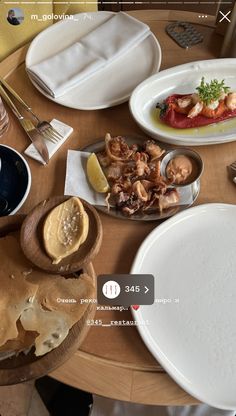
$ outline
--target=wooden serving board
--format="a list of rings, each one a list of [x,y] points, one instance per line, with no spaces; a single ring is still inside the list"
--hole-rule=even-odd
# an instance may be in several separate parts
[[[41,377],[56,369],[57,367],[61,365],[75,353],[85,338],[90,328],[87,324],[87,320],[90,320],[94,318],[96,310],[96,304],[89,304],[88,308],[83,316],[70,330],[68,335],[62,343],[62,344],[44,356],[38,357],[35,356],[33,350],[26,355],[22,353],[19,356],[6,359],[0,362],[0,386],[20,383],[32,379]],[[14,215],[16,216],[0,217],[0,238],[11,232],[19,230],[25,217],[24,215]],[[96,289],[96,276],[92,264],[90,263],[84,265],[82,272],[84,272],[91,276],[93,280]]]

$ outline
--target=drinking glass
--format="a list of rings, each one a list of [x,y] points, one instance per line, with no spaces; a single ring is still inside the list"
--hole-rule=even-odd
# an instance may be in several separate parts
[[[9,120],[8,115],[5,108],[0,96],[0,138],[5,133],[9,125]]]

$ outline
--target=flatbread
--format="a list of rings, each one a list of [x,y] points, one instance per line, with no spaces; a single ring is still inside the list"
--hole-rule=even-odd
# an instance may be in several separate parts
[[[60,311],[64,313],[70,317],[72,322],[78,321],[81,317],[86,309],[87,303],[81,302],[81,299],[90,299],[94,297],[94,286],[91,278],[87,274],[83,274],[76,278],[65,278],[58,275],[50,284],[48,281],[48,287],[43,285],[45,283],[40,284],[37,292],[36,297],[37,301],[46,309],[52,311]],[[34,278],[30,281],[34,282]]]
[[[28,308],[37,291],[38,286],[33,283],[28,282],[25,278],[23,272],[30,269],[31,266],[29,264],[22,254],[19,244],[14,236],[8,236],[0,239],[0,259],[1,263],[0,276],[1,291],[0,302],[0,346],[4,345],[8,340],[16,338],[18,334],[16,323],[20,316],[23,310]]]
[[[47,276],[39,281],[38,278],[30,277],[30,282],[35,282],[39,285],[33,305],[22,313],[20,320],[25,330],[33,331],[37,331],[39,334],[35,341],[36,350],[35,353],[37,356],[42,355],[50,351],[60,345],[67,335],[71,327],[82,318],[88,306],[88,303],[81,303],[80,299],[91,299],[94,295],[95,289],[91,278],[87,274],[83,274],[78,278],[66,278],[59,276]]]
[[[8,351],[9,353],[13,352],[14,354],[17,350],[17,352],[24,351],[31,348],[34,344],[36,338],[38,334],[36,331],[25,331],[20,321],[19,319],[16,324],[17,326],[18,334],[16,338],[11,340],[8,340],[5,344],[0,347],[0,353],[3,351]]]
[[[81,299],[90,299],[94,297],[95,289],[91,278],[87,275],[83,274],[77,278],[65,278],[62,276],[47,274],[38,270],[34,270],[31,265],[22,253],[17,235],[10,235],[0,239],[0,257],[1,261],[0,278],[1,289],[0,306],[0,360],[3,352],[10,353],[20,351],[29,348],[34,344],[36,349],[35,354],[39,356],[44,354],[59,346],[66,337],[70,329],[76,322],[80,320],[88,307],[88,303],[80,303]]]
[[[66,317],[63,313],[56,311],[49,311],[45,310],[35,301],[31,308],[24,311],[21,315],[20,320],[24,329],[28,331],[35,331],[36,328],[39,334],[35,340],[35,355],[38,356],[44,355],[61,344],[68,334],[70,327],[70,325]]]

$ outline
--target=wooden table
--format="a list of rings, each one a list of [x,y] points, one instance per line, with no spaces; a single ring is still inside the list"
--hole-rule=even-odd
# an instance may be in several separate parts
[[[151,404],[159,404],[180,405],[197,403],[197,401],[180,388],[162,369],[147,350],[134,327],[100,327],[92,327],[80,350],[64,365],[52,373],[52,377],[75,387],[101,395],[122,400]],[[29,158],[29,162],[32,174],[32,187],[29,198],[21,209],[21,213],[26,213],[38,202],[52,195],[63,194],[67,149],[76,149],[94,141],[109,131],[112,135],[142,133],[130,115],[127,103],[116,107],[100,111],[79,111],[59,106],[43,97],[31,84],[25,73],[24,60],[27,47],[23,47],[0,64],[0,75],[5,76],[13,86],[32,106],[43,118],[49,119],[55,117],[73,126],[74,132],[70,139],[61,148],[45,168]],[[101,250],[94,263],[97,274],[128,273],[137,249],[148,234],[158,224],[154,222],[144,223],[119,220],[101,214],[104,231],[104,237]],[[158,36],[163,52],[162,69],[179,64],[202,59],[214,58],[218,56],[222,40],[219,35],[215,35],[212,27],[214,18],[209,18],[199,28],[204,35],[204,43],[187,50],[181,49],[166,35],[164,29],[169,20],[185,20],[199,24],[198,15],[191,13],[160,11],[137,11],[129,13],[149,24],[153,32]],[[236,204],[235,186],[227,177],[226,168],[236,157],[236,142],[226,144],[195,148],[204,159],[205,169],[201,182],[201,190],[197,203],[222,202]],[[19,127],[16,120],[11,115],[11,127],[1,142],[12,146],[21,152],[28,146],[28,139]],[[113,320],[132,320],[130,312],[109,311],[97,311],[97,318],[107,323]]]

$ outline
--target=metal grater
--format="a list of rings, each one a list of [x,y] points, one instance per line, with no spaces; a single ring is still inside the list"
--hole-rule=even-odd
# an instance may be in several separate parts
[[[166,31],[169,36],[180,46],[183,48],[188,48],[203,41],[203,35],[195,29],[195,27],[189,23],[185,22],[175,22],[166,26]]]

